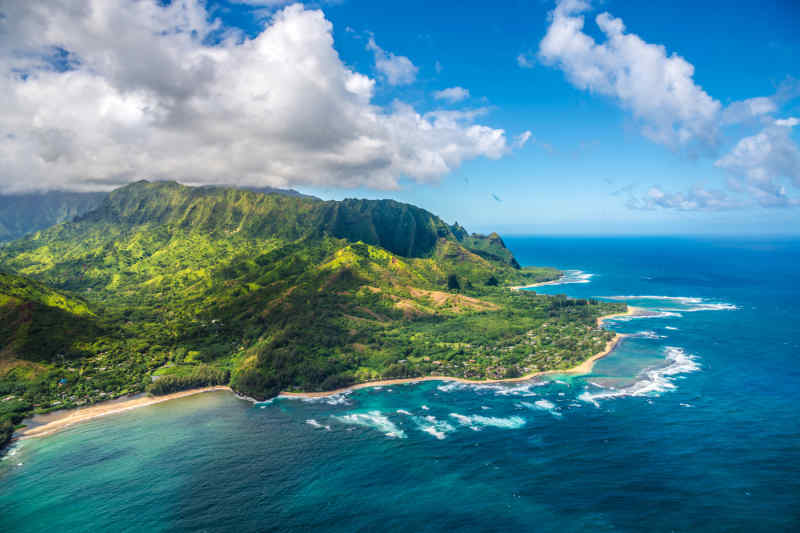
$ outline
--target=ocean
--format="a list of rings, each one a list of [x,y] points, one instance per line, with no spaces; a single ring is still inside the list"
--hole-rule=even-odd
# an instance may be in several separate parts
[[[522,264],[556,266],[569,272],[563,284],[536,288],[538,292],[607,298],[644,308],[645,316],[608,321],[607,327],[630,335],[586,377],[552,375],[529,382],[481,386],[436,382],[368,389],[316,400],[280,399],[256,405],[224,392],[208,393],[94,420],[49,437],[18,442],[0,462],[0,532],[166,531],[557,531],[562,532],[799,531],[800,523],[800,241],[788,239],[506,237],[506,242]]]

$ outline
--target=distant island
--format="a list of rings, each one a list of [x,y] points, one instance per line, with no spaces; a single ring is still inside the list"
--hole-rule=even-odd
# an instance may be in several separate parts
[[[599,317],[627,311],[625,304],[507,290],[509,286],[527,286],[560,278],[560,270],[541,267],[521,267],[498,234],[477,235],[415,206],[387,200],[326,201],[281,190],[262,192],[220,187],[188,187],[175,183],[141,181],[113,191],[96,207],[72,220],[31,234],[0,247],[0,443],[7,441],[24,416],[91,404],[145,391],[160,395],[201,387],[229,386],[236,392],[262,401],[283,392],[322,392],[379,380],[444,376],[477,381],[511,379],[546,371],[571,369],[608,349],[616,334],[600,327]]]

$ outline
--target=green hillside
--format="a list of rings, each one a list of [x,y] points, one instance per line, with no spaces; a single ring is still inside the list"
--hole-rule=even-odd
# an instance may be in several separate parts
[[[30,289],[7,290],[12,306],[47,305],[48,312],[4,328],[0,345],[17,363],[0,372],[0,396],[11,395],[43,410],[93,401],[149,388],[158,394],[197,385],[229,383],[239,391],[257,398],[271,397],[281,390],[323,390],[378,378],[441,374],[478,379],[515,376],[536,370],[571,367],[600,350],[612,334],[595,328],[596,316],[625,308],[623,304],[610,304],[508,291],[504,286],[554,279],[561,273],[551,268],[521,268],[498,235],[471,235],[456,224],[451,226],[425,210],[392,201],[349,200],[331,203],[313,198],[219,188],[192,188],[173,183],[138,182],[112,192],[100,207],[71,222],[49,228],[0,248],[0,267],[29,279],[12,278]],[[49,339],[38,346],[27,332],[45,329],[55,332],[35,336]]]
[[[0,242],[9,241],[19,238],[25,235],[71,219],[95,208],[102,202],[107,193],[99,192],[81,192],[49,191],[51,192],[4,195],[0,195]]]

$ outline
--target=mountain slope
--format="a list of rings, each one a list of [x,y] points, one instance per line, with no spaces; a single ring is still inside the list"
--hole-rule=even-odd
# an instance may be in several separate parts
[[[50,191],[51,192],[7,195],[0,195],[0,242],[9,241],[19,238],[25,235],[71,219],[92,210],[101,204],[107,193],[97,192],[82,193],[78,192]]]
[[[104,392],[112,396],[144,388],[149,382],[159,393],[195,384],[231,381],[235,389],[260,399],[284,390],[322,390],[376,378],[442,374],[479,378],[517,375],[534,370],[572,366],[600,349],[611,334],[595,329],[596,316],[625,306],[509,292],[498,285],[550,280],[560,275],[554,269],[520,269],[498,235],[471,235],[455,223],[452,227],[425,210],[392,201],[347,200],[339,202],[221,188],[192,188],[173,183],[139,182],[111,192],[101,206],[71,222],[55,226],[0,248],[0,266],[84,299],[100,327],[86,343],[78,364],[64,361],[46,351],[25,357],[46,366],[51,375],[68,381],[63,387],[23,391],[25,397],[51,407],[70,401],[96,401]]]

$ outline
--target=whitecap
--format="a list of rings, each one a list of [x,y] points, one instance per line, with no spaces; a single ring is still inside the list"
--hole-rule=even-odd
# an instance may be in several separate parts
[[[333,417],[342,422],[348,424],[358,425],[371,428],[378,430],[388,437],[393,438],[406,438],[406,434],[402,429],[398,428],[395,424],[379,411],[372,411],[364,413],[354,413]]]
[[[672,296],[644,295],[623,295],[621,296],[608,296],[603,298],[613,300],[646,300],[665,301],[677,304],[683,307],[676,307],[660,308],[659,311],[666,312],[686,312],[709,311],[736,310],[740,308],[733,304],[722,302],[709,302],[706,298],[696,297]]]
[[[563,415],[558,410],[557,406],[552,402],[543,398],[532,403],[526,402],[519,402],[519,405],[527,408],[533,410],[541,410],[546,411],[556,417],[560,417]]]
[[[671,311],[664,311],[662,310],[656,311],[645,310],[635,315],[623,315],[606,319],[607,321],[624,322],[628,322],[632,320],[658,318],[668,318],[672,317],[677,318],[681,318],[682,316],[679,312]]]
[[[421,409],[425,410],[429,410],[429,407],[427,405],[423,405],[422,404]]]
[[[667,338],[665,336],[657,334],[656,332],[649,330],[641,331],[633,335],[634,337],[641,338],[652,339],[654,340],[658,339]]]
[[[280,396],[277,398],[286,399],[299,400],[308,403],[323,403],[334,406],[339,405],[350,405],[351,403],[348,397],[350,393],[350,391],[343,392],[331,395],[318,397],[296,396]]]
[[[486,417],[478,415],[464,415],[457,413],[450,413],[449,416],[459,421],[460,425],[468,426],[476,430],[485,427],[494,427],[508,429],[516,429],[525,425],[526,420],[518,416],[512,416],[507,418],[493,417]]]
[[[574,269],[572,270],[565,270],[561,278],[552,282],[547,283],[553,285],[584,283],[589,283],[594,274]]]
[[[669,326],[665,326],[665,329],[669,330],[673,330],[674,331],[679,329],[677,327]]]
[[[431,415],[423,417],[414,417],[413,419],[417,426],[420,430],[429,434],[440,440],[444,440],[447,434],[456,430],[451,424],[446,421],[441,421]]]
[[[400,414],[409,415],[411,415],[411,413],[403,409],[398,409],[396,412]]]
[[[587,390],[577,397],[581,400],[599,406],[597,400],[625,396],[650,396],[677,388],[673,382],[679,375],[699,370],[700,366],[695,356],[687,354],[681,347],[665,346],[667,366],[645,370],[638,381],[631,386],[615,390],[592,393]]]
[[[666,311],[697,312],[698,311],[716,311],[737,310],[740,308],[734,304],[726,303],[702,303],[691,307],[674,309],[672,308],[663,308],[659,310]]]
[[[673,296],[649,295],[618,295],[614,296],[606,296],[602,298],[613,300],[654,300],[673,301],[685,304],[701,303],[704,298],[695,297]]]

